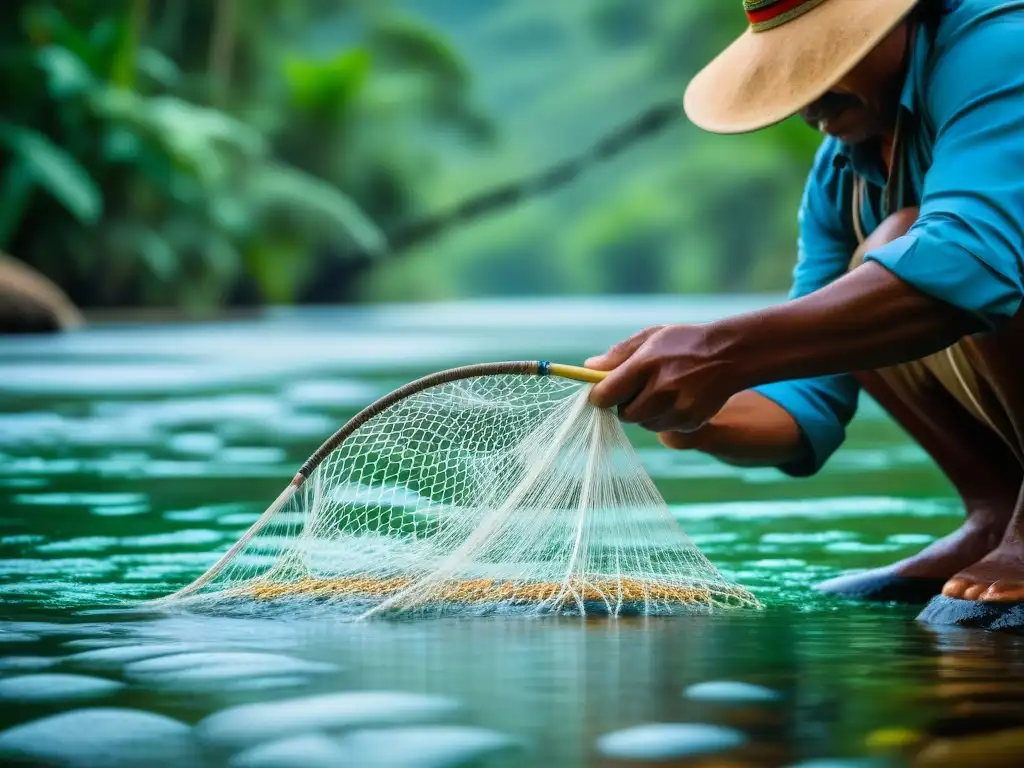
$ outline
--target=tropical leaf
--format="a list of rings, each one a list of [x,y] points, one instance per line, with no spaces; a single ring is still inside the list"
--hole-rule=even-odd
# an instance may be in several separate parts
[[[35,187],[32,173],[24,160],[20,159],[9,164],[0,179],[0,236],[0,250],[6,250],[16,233],[30,201]]]
[[[176,63],[156,49],[150,48],[142,48],[138,54],[136,62],[139,73],[143,74],[150,80],[164,87],[171,88],[178,86],[181,80],[181,72]]]
[[[96,81],[86,62],[70,49],[56,45],[49,45],[36,52],[37,65],[46,73],[49,94],[59,100],[76,97],[91,90],[96,85]]]
[[[268,164],[254,170],[244,186],[257,208],[267,211],[274,209],[287,209],[301,216],[313,216],[343,232],[363,250],[372,254],[378,254],[384,251],[387,245],[385,236],[368,215],[364,213],[354,201],[329,183],[290,167],[278,164]]]
[[[24,163],[38,185],[44,189],[79,221],[86,224],[95,223],[100,217],[103,207],[103,196],[96,182],[78,161],[40,132],[0,120],[0,144],[5,146]]]
[[[460,89],[467,87],[471,78],[468,66],[444,38],[422,23],[406,17],[393,16],[378,23],[371,33],[372,50],[380,55],[383,61],[396,68],[423,73],[431,79],[449,88]]]
[[[284,73],[292,102],[302,110],[322,113],[327,112],[336,113],[344,111],[360,91],[366,81],[371,65],[370,54],[362,48],[345,52],[325,61],[299,58],[293,58],[284,64]]]
[[[107,225],[106,238],[113,250],[125,254],[130,258],[140,258],[153,276],[161,281],[168,281],[175,277],[180,267],[177,255],[168,240],[143,223],[129,220],[116,222]]]

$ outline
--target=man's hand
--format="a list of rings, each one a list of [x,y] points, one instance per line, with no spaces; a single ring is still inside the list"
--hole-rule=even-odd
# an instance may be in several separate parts
[[[591,400],[597,407],[619,407],[620,418],[656,432],[693,432],[709,421],[732,395],[755,386],[773,382],[876,369],[914,360],[938,351],[966,335],[982,330],[981,322],[964,311],[922,293],[876,263],[867,263],[812,294],[771,308],[750,312],[705,325],[675,325],[650,328],[615,346],[604,355],[587,361],[588,367],[612,372],[592,389]]]
[[[614,346],[604,355],[589,359],[586,364],[590,368],[612,371],[605,380],[594,387],[591,394],[592,404],[605,408],[618,406],[620,419],[657,432],[693,432],[709,421],[738,389],[738,383],[730,377],[730,366],[723,360],[709,331],[711,326],[673,325],[649,328]]]

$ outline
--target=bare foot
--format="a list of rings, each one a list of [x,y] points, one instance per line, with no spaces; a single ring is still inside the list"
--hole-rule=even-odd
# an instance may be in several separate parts
[[[950,534],[934,542],[919,553],[886,567],[837,577],[817,585],[818,590],[829,594],[865,600],[906,602],[910,603],[925,602],[941,592],[946,580],[983,559],[998,546],[1006,531],[1013,507],[1012,500],[997,505],[991,501],[982,507],[975,505],[962,525]]]
[[[917,554],[893,564],[886,569],[891,575],[909,578],[932,578],[947,579],[981,560],[996,549],[1003,539],[1012,515],[1013,500],[1003,502],[1001,511],[990,511],[991,504],[982,509],[973,509],[960,527],[946,536],[935,541]]]
[[[959,572],[944,585],[942,592],[944,596],[957,599],[986,602],[1017,602],[1024,601],[1024,541],[1017,530],[1011,530],[999,546],[979,561]]]

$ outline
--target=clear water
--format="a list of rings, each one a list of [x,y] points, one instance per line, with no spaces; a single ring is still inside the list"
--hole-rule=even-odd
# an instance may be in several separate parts
[[[166,593],[194,578],[258,516],[312,450],[356,409],[381,394],[429,371],[481,360],[543,358],[576,363],[634,330],[670,318],[695,322],[760,303],[760,299],[531,301],[291,312],[218,325],[99,326],[63,339],[0,339],[0,755],[20,751],[30,764],[533,766],[642,764],[657,751],[677,753],[675,764],[781,766],[828,759],[830,765],[961,765],[1012,765],[1024,746],[1022,638],[919,625],[914,608],[848,604],[816,595],[810,585],[848,569],[875,566],[909,554],[956,526],[960,512],[947,482],[871,402],[864,402],[846,447],[819,477],[797,483],[770,471],[733,470],[700,455],[667,452],[641,431],[630,432],[651,474],[687,531],[717,567],[756,592],[767,607],[759,612],[658,620],[481,620],[351,624],[178,616],[124,610],[134,602]],[[716,700],[686,694],[692,685],[724,682],[753,684],[770,699],[750,700],[732,686],[711,686]],[[604,741],[607,734],[654,723],[696,726],[655,730]],[[222,710],[258,702],[269,706],[236,714]]]

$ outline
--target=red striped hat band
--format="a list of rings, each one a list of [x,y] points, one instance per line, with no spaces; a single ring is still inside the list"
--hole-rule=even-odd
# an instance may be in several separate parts
[[[744,9],[750,23],[751,31],[756,32],[762,32],[782,25],[804,14],[826,0],[744,0]]]

